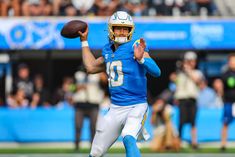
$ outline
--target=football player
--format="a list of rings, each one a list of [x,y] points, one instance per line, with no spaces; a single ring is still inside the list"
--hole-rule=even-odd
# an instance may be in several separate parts
[[[90,157],[102,157],[121,134],[126,151],[126,157],[140,157],[140,152],[136,144],[138,137],[143,137],[147,138],[146,134],[142,134],[146,131],[143,128],[148,107],[147,100],[147,83],[146,74],[147,72],[156,77],[160,76],[160,70],[158,66],[150,56],[149,56],[144,39],[133,40],[132,35],[134,31],[134,23],[131,16],[127,13],[123,11],[116,11],[110,18],[108,23],[109,41],[103,48],[102,52],[102,56],[96,59],[89,49],[89,45],[87,40],[88,32],[88,28],[84,33],[79,32],[82,45],[82,54],[83,62],[88,73],[98,73],[104,71],[108,74],[109,89],[111,100],[110,111],[103,117],[103,120],[98,121],[96,132],[91,148]]]

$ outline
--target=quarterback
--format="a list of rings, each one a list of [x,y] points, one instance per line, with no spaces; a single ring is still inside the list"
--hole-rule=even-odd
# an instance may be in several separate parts
[[[141,157],[140,152],[136,144],[137,139],[140,137],[146,137],[142,135],[144,131],[143,127],[146,117],[148,107],[147,100],[147,83],[146,72],[156,77],[160,76],[160,70],[158,66],[149,55],[144,39],[133,40],[132,35],[134,31],[134,23],[131,16],[127,13],[123,11],[116,11],[110,18],[108,22],[109,42],[103,47],[102,56],[96,59],[89,49],[89,45],[87,40],[88,34],[88,28],[84,33],[79,32],[82,45],[82,55],[83,63],[88,73],[98,73],[103,71],[107,71],[111,101],[110,109],[106,115],[104,116],[102,121],[98,121],[95,137],[94,137],[90,153],[90,157],[102,157],[121,134],[126,151],[126,157]]]

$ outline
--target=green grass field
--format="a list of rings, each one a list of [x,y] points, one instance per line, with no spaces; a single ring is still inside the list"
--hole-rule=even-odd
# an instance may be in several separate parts
[[[4,148],[0,149],[0,154],[73,154],[78,153],[87,154],[89,153],[89,149],[81,149],[79,152],[72,149],[51,148],[45,149],[47,148],[40,149],[42,148]],[[207,153],[235,153],[235,148],[228,148],[225,152],[221,152],[220,149],[216,148],[199,148],[198,150],[194,150],[190,148],[184,148],[179,151],[180,152],[171,151],[166,152],[168,153],[174,154],[177,153],[190,153],[194,154]],[[125,150],[122,148],[111,148],[108,153],[110,154],[125,153]],[[153,152],[151,151],[147,148],[142,148],[141,151],[143,153],[153,154],[158,153],[164,154],[165,152]],[[234,155],[235,157],[235,154]]]

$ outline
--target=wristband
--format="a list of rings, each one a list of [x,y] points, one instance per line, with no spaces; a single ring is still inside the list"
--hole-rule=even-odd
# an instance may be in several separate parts
[[[144,64],[145,61],[144,56],[141,60],[137,60],[138,63],[140,64]]]
[[[82,41],[81,43],[81,47],[89,47],[88,41]]]

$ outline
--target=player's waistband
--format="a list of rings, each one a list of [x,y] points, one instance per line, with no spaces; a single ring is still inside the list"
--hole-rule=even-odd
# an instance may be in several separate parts
[[[132,100],[134,99],[127,100],[123,100],[119,101],[121,100],[116,100],[111,98],[111,104],[114,104],[120,106],[129,106],[136,105],[144,103],[147,103],[147,100],[145,98],[141,99]]]
[[[148,103],[147,102],[143,102],[143,103],[132,104],[124,105],[119,105],[112,103],[109,105],[115,107],[116,106],[129,107],[133,107],[139,105],[148,105]]]

